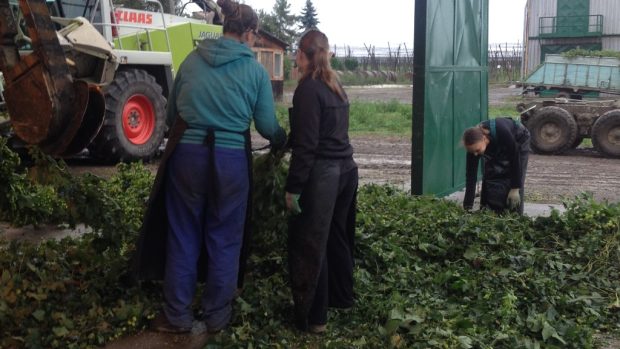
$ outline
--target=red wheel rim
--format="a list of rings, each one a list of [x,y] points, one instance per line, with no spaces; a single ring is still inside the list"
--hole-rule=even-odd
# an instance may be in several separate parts
[[[124,134],[130,142],[137,145],[141,145],[147,143],[153,133],[155,126],[155,117],[153,105],[147,97],[141,94],[137,94],[130,97],[125,104],[122,113],[122,122]]]

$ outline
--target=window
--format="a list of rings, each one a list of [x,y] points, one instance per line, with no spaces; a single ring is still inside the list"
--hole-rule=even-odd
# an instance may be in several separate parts
[[[274,56],[274,77],[282,77],[283,73],[283,65],[282,54],[280,53],[275,53]]]
[[[273,57],[273,53],[269,51],[261,51],[260,54],[260,62],[266,69],[271,77],[275,76],[274,75]]]
[[[60,2],[66,18],[72,18],[81,16],[94,23],[99,23],[102,21],[100,13],[100,7],[94,8],[99,2],[92,0],[80,1],[68,0],[64,0]]]

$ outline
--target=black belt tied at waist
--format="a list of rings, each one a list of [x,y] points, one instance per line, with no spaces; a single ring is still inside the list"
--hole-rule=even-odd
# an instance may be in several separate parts
[[[217,200],[218,194],[218,181],[217,169],[215,163],[215,133],[213,129],[209,128],[206,136],[203,143],[208,149],[208,170],[209,181],[207,191],[207,200],[210,205],[206,206],[212,206],[217,212],[218,210]]]
[[[249,187],[244,228],[243,240],[240,255],[240,259],[238,283],[238,288],[242,288],[244,283],[244,276],[247,266],[247,262],[250,252],[250,241],[252,230],[251,218],[252,214],[253,172],[253,162],[250,130],[248,129],[242,132],[228,131],[222,131],[232,133],[243,134],[245,140],[244,145],[247,160]],[[219,211],[217,203],[219,195],[218,191],[219,185],[219,179],[215,162],[215,129],[209,128],[202,144],[208,148],[208,175],[210,179],[208,184],[207,193],[207,198],[208,206],[212,206],[217,213]]]
[[[215,130],[212,128],[207,128],[207,134],[203,141],[203,145],[207,147],[209,151],[208,160],[208,175],[210,179],[208,186],[208,199],[216,211],[218,210],[217,203],[219,183],[219,180],[215,163]],[[231,133],[242,134],[244,137],[244,147],[248,161],[248,165],[250,185],[250,193],[252,188],[252,166],[251,143],[251,139],[250,130],[248,129],[242,132],[230,131],[222,131]]]

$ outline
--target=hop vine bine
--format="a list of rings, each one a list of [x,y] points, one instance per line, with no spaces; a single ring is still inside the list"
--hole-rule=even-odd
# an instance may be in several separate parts
[[[492,348],[594,348],[593,333],[598,330],[616,332],[620,323],[620,205],[596,202],[587,194],[566,202],[566,212],[536,219],[480,213],[468,214],[452,202],[430,197],[415,197],[386,186],[362,186],[358,204],[355,282],[356,306],[350,311],[334,311],[327,336],[304,336],[290,326],[291,298],[287,283],[286,242],[287,217],[282,192],[288,165],[281,154],[266,154],[255,157],[253,216],[254,227],[253,246],[244,289],[235,305],[235,316],[231,328],[209,339],[211,347],[311,347]],[[101,345],[119,337],[141,331],[158,310],[161,299],[158,285],[129,286],[122,283],[153,179],[152,174],[139,164],[119,166],[117,174],[106,180],[91,175],[71,176],[63,165],[46,158],[38,159],[37,168],[20,171],[18,159],[0,140],[0,217],[16,224],[87,223],[94,231],[79,238],[44,242],[38,245],[15,241],[0,243],[0,347],[37,347],[72,348]],[[33,201],[31,206],[19,206],[24,199]],[[58,208],[50,210],[52,201]]]

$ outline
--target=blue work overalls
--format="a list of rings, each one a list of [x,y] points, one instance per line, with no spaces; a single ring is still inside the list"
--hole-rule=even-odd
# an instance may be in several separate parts
[[[232,313],[232,303],[237,287],[239,269],[250,187],[249,162],[247,144],[245,149],[237,149],[214,147],[213,131],[210,131],[211,140],[206,142],[208,146],[197,144],[178,144],[169,161],[166,178],[165,203],[169,222],[166,249],[166,262],[164,280],[165,315],[171,324],[181,327],[191,327],[194,318],[191,307],[195,292],[198,275],[198,262],[203,244],[206,249],[206,281],[201,300],[204,321],[210,331],[220,330],[229,323]]]

